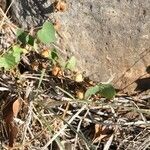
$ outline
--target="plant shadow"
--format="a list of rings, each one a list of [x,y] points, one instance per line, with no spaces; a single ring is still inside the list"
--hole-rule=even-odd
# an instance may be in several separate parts
[[[29,20],[33,20],[31,21],[35,22],[35,26],[41,26],[45,20],[46,20],[50,17],[48,16],[55,11],[55,2],[52,3],[50,0],[19,0],[21,1],[13,4],[10,10],[10,15],[13,19],[11,20],[15,20],[18,25],[19,23],[19,26],[24,26],[21,24],[25,24],[26,21],[28,25],[29,26],[31,27],[32,25]],[[25,22],[20,21],[22,20],[25,20]],[[34,24],[33,25],[34,27]]]

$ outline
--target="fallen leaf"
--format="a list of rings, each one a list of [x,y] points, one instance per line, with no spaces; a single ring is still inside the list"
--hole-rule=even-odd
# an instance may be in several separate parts
[[[13,133],[11,129],[12,129],[13,116],[12,107],[11,108],[12,104],[11,102],[10,104],[9,104],[5,107],[3,109],[3,119],[5,123],[6,131],[8,136],[9,142],[9,146],[12,147],[13,147],[13,142],[14,144],[13,140],[14,142],[14,138],[12,138],[12,135]]]
[[[57,76],[60,72],[61,71],[60,67],[56,66],[54,66],[52,70],[52,74],[55,76]]]
[[[16,138],[18,131],[18,129],[16,125],[12,123],[10,123],[9,126],[9,146],[12,147],[13,147],[14,141],[15,137]]]
[[[20,99],[17,99],[13,104],[12,108],[13,110],[13,116],[16,117],[17,117],[19,111],[21,106],[21,102]]]
[[[59,31],[61,27],[60,21],[56,20],[54,24],[54,27],[56,31]]]
[[[3,117],[6,127],[7,135],[8,133],[9,145],[11,147],[13,147],[14,142],[14,138],[15,139],[18,132],[18,128],[14,121],[14,117],[17,117],[17,115],[20,109],[20,102],[18,101],[20,101],[18,98],[17,100],[13,100],[7,103],[4,107],[2,111],[3,111]]]
[[[62,0],[57,0],[59,1],[56,1],[55,9],[58,11],[59,11],[63,12],[67,10],[67,3],[66,2]]]
[[[95,124],[95,132],[93,140],[94,139],[96,138],[101,134],[102,130],[102,125],[98,124]]]
[[[44,62],[42,62],[42,66],[45,70],[48,66],[48,63]]]
[[[32,68],[34,71],[38,71],[39,67],[39,63],[38,62],[35,62],[31,63]]]
[[[48,49],[44,50],[41,52],[41,54],[42,56],[46,58],[49,58],[50,57],[50,53]]]
[[[17,100],[11,100],[7,102],[9,103],[6,103],[2,110],[3,114],[3,118],[6,126],[6,130],[8,135],[9,143],[9,147],[13,147],[14,141],[14,140],[16,137],[18,132],[18,128],[14,120],[15,117],[17,117],[19,111],[21,106],[21,102],[20,99],[15,99]]]
[[[96,143],[102,140],[102,139],[110,137],[114,131],[113,128],[110,128],[106,126],[103,126],[99,124],[95,124],[95,132],[93,140],[93,143]]]
[[[77,74],[75,77],[75,81],[78,82],[82,82],[83,81],[83,77],[82,74]]]
[[[77,98],[82,100],[84,97],[84,92],[82,91],[78,91],[77,90],[76,95]]]

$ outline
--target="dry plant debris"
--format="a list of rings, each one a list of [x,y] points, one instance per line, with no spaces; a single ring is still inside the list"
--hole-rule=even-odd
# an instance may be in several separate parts
[[[133,96],[125,94],[121,96],[117,95],[109,99],[104,97],[105,93],[101,94],[96,91],[99,90],[100,86],[78,72],[75,72],[74,69],[76,62],[74,57],[71,57],[67,62],[65,66],[60,66],[56,58],[57,58],[56,52],[51,49],[52,47],[44,48],[44,44],[39,43],[39,46],[34,51],[32,46],[26,43],[21,45],[23,49],[21,52],[22,54],[19,63],[17,60],[17,66],[9,70],[0,69],[0,114],[1,124],[0,129],[1,149],[6,149],[27,150],[55,150],[59,149],[72,150],[92,150],[90,149],[105,150],[121,150],[128,149],[126,150],[138,149],[136,150],[150,149],[150,107],[149,103],[150,97],[150,92],[148,89],[146,92]],[[5,44],[7,43],[5,36],[11,37],[12,41],[10,43],[18,42],[15,38],[15,32],[16,28],[4,14],[5,18],[0,28],[0,32],[4,34],[1,38],[1,54],[6,53],[11,44]],[[66,8],[65,3],[60,2],[56,4],[57,11],[64,11]],[[39,30],[39,39],[42,39],[47,30],[43,29]],[[87,90],[91,87],[96,90],[94,94]],[[55,39],[48,36],[44,43]],[[53,27],[48,23],[44,25],[49,29]],[[18,60],[18,54],[15,53],[14,58]],[[31,38],[28,35],[23,33],[26,37]],[[85,99],[85,93],[87,96]]]
[[[56,0],[55,3],[54,8],[55,6],[56,11],[60,11],[63,12],[67,10],[67,5],[66,1],[62,0]]]

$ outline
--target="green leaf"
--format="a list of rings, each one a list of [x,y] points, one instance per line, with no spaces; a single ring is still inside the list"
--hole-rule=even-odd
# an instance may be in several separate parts
[[[35,39],[30,35],[27,35],[26,38],[26,43],[32,46],[34,46]]]
[[[97,85],[93,87],[91,87],[86,91],[85,95],[85,99],[86,99],[92,96],[92,95],[96,95],[94,94],[98,93],[102,96],[108,99],[110,99],[114,97],[116,93],[115,89],[114,88],[111,84],[99,84],[101,85]]]
[[[57,49],[53,49],[51,52],[51,56],[50,56],[52,60],[57,60],[58,58],[58,54],[56,50]]]
[[[26,41],[27,39],[26,40],[28,33],[21,29],[17,29],[17,33],[16,34],[18,39],[22,44],[26,44],[28,42]]]
[[[55,64],[56,64],[57,61],[59,57],[58,58],[58,54],[56,50],[57,49],[53,49],[49,55],[49,57],[54,65]]]
[[[112,99],[116,94],[116,92],[114,88],[111,84],[100,84],[99,87],[100,92],[99,90],[99,92],[101,95],[102,96],[108,99]]]
[[[12,68],[16,65],[15,58],[13,55],[12,51],[11,53],[6,54],[2,57],[0,57],[0,67],[4,67],[5,70],[8,70]]]
[[[37,36],[41,42],[45,43],[43,44],[48,44],[56,41],[55,32],[55,30],[53,24],[50,22],[46,21],[43,25],[41,31],[40,29],[37,33]]]
[[[18,45],[14,45],[16,46],[12,46],[14,47],[7,53],[0,57],[0,68],[2,68],[2,67],[6,70],[8,70],[15,67],[20,61],[20,56],[22,52],[22,47],[21,49]]]
[[[75,69],[76,65],[76,59],[73,55],[67,62],[65,67],[68,69],[73,70]]]
[[[99,93],[99,86],[97,85],[93,87],[90,87],[85,93],[85,99],[86,99],[92,96],[93,95],[95,95],[98,91]]]
[[[23,49],[16,45],[14,46],[13,47],[13,55],[15,59],[16,64],[17,63],[20,62],[20,56],[23,50],[21,50]]]
[[[34,41],[35,41],[34,37],[33,37],[23,30],[21,29],[17,29],[17,33],[16,34],[18,39],[21,43],[25,45],[26,44],[28,44],[32,46],[34,45]]]

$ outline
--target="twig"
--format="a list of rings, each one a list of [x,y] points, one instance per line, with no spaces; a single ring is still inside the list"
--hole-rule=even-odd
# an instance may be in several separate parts
[[[114,135],[112,134],[109,139],[105,145],[104,149],[102,150],[109,150],[109,149],[114,137]]]
[[[123,125],[127,126],[132,125],[150,125],[150,121],[144,122],[146,121],[138,121],[134,122],[128,122],[121,125]]]
[[[46,150],[49,145],[61,134],[62,134],[62,133],[67,127],[69,123],[70,125],[72,121],[86,108],[86,105],[82,106],[82,108],[68,121],[68,124],[65,124],[60,131],[55,134],[50,141],[49,140],[46,144],[41,150]]]
[[[140,109],[134,101],[131,101],[136,107],[138,109],[142,119],[143,119],[144,122],[148,122],[147,121],[143,114],[142,113],[141,111],[140,113]]]
[[[58,88],[58,89],[66,94],[71,98],[73,99],[71,100],[76,100],[71,94],[61,88],[57,86],[55,87]]]
[[[29,128],[29,125],[31,121],[32,117],[32,112],[33,106],[32,101],[29,102],[29,106],[28,109],[29,107],[28,114],[26,122],[24,129],[23,139],[22,146],[24,146],[25,142],[27,129]],[[33,135],[32,134],[32,136],[33,136]]]
[[[4,13],[2,9],[0,7],[0,10],[3,15],[3,19],[1,21],[0,25],[0,29],[1,29],[3,25],[6,18],[8,19],[8,17],[6,15],[8,12],[10,8],[14,2],[14,0],[12,0],[11,3],[7,9],[5,13]]]
[[[80,118],[80,121],[77,128],[77,132],[79,132],[81,124],[83,120],[83,118],[84,120],[89,111],[89,108],[82,118]],[[74,146],[74,150],[75,150],[77,143],[78,138],[78,134],[76,132],[75,142]]]

